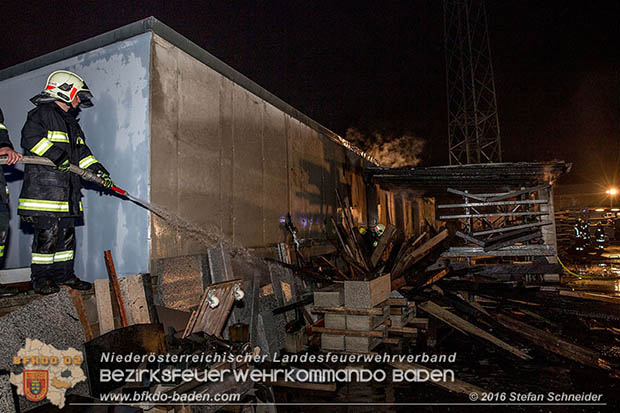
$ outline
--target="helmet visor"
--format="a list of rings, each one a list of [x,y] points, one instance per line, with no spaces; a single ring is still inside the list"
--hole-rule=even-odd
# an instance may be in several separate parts
[[[93,105],[92,101],[93,95],[89,92],[91,91],[81,91],[76,95],[79,97],[80,101],[80,107],[92,107]]]

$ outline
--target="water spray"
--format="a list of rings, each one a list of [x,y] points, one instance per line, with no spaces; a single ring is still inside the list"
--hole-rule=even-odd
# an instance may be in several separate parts
[[[210,247],[219,244],[228,244],[224,235],[216,228],[205,228],[192,223],[186,220],[162,207],[158,206],[129,194],[128,191],[116,186],[112,186],[109,189],[119,195],[145,208],[160,217],[179,230],[183,230],[206,246]],[[89,170],[81,168],[75,165],[71,164],[68,172],[76,174],[86,181],[91,182],[103,187],[104,180]],[[24,157],[16,163],[50,166],[54,168],[55,164],[50,159],[36,156],[22,156]],[[8,156],[4,155],[0,157],[0,165],[6,165]]]

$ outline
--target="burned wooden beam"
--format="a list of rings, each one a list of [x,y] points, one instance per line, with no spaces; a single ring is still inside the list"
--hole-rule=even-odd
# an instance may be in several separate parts
[[[472,334],[489,342],[503,349],[524,360],[530,360],[533,358],[527,354],[492,335],[449,311],[442,308],[430,300],[417,306],[419,308],[436,318],[442,321],[465,334]]]
[[[477,245],[481,247],[484,247],[485,243],[485,241],[481,240],[478,239],[459,230],[460,231],[456,231],[455,235],[458,237],[463,239],[469,242]]]
[[[504,200],[504,199],[516,197],[522,195],[526,195],[537,191],[549,189],[552,185],[547,184],[541,185],[521,190],[499,195],[493,197],[487,198],[487,201],[491,202]]]
[[[538,227],[542,226],[551,225],[553,221],[544,220],[539,222],[517,225],[499,228],[491,230],[487,230],[474,232],[470,235],[476,236],[493,234],[506,232],[519,229]]]
[[[449,230],[445,229],[414,250],[404,253],[398,262],[395,263],[392,273],[393,278],[397,278],[406,270],[424,257],[434,248],[447,238]]]
[[[564,357],[585,365],[606,370],[613,370],[609,362],[601,358],[600,354],[594,351],[569,342],[546,331],[541,330],[521,321],[515,319],[506,315],[499,313],[494,316],[500,324],[526,338],[535,344],[547,350]]]
[[[379,239],[377,245],[373,251],[370,260],[370,264],[371,268],[375,268],[379,262],[386,250],[391,244],[398,231],[397,228],[392,225],[388,225],[385,230],[383,234]]]
[[[490,244],[486,244],[482,249],[486,252],[491,251],[495,251],[505,247],[511,246],[515,244],[529,241],[542,238],[542,235],[541,231],[536,231],[532,233],[527,234],[495,243]]]
[[[110,250],[106,250],[104,253],[105,262],[110,282],[112,286],[112,290],[114,294],[119,310],[121,322],[121,327],[128,327],[129,325],[128,320],[122,298],[119,284],[117,276],[115,269],[113,258]]]

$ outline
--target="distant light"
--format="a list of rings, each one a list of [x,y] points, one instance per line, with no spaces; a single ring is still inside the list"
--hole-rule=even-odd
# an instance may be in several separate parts
[[[620,209],[618,208],[612,208],[611,211],[616,212],[620,211]]]
[[[617,195],[618,193],[618,189],[614,187],[613,187],[606,190],[606,194],[613,196]]]
[[[603,212],[606,210],[603,208],[598,208],[594,210],[597,212]]]

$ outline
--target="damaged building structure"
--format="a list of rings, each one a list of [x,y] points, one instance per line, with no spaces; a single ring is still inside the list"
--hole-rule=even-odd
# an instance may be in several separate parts
[[[0,71],[0,101],[13,142],[17,143],[31,96],[36,95],[50,72],[62,68],[84,76],[94,95],[94,108],[84,111],[81,123],[95,156],[110,170],[114,181],[131,194],[165,209],[170,216],[158,215],[119,196],[104,194],[93,186],[84,191],[85,226],[78,229],[77,274],[95,283],[95,293],[74,298],[89,347],[100,349],[118,342],[117,329],[162,322],[162,338],[171,327],[184,338],[209,324],[209,334],[231,340],[230,326],[247,325],[247,340],[269,355],[296,346],[288,332],[296,321],[328,338],[344,343],[334,331],[351,331],[317,324],[319,311],[310,312],[314,291],[328,284],[320,278],[325,269],[311,264],[316,259],[338,253],[346,256],[347,270],[337,269],[344,281],[366,282],[393,270],[387,282],[387,294],[411,285],[422,286],[444,277],[448,270],[458,272],[473,268],[472,259],[482,256],[495,258],[500,268],[475,269],[507,282],[517,282],[511,262],[518,259],[532,264],[517,275],[535,272],[541,282],[558,282],[552,184],[571,167],[563,162],[476,165],[390,169],[213,56],[154,18],[148,18],[21,64]],[[7,263],[1,277],[14,282],[28,280],[30,236],[20,227],[17,215],[12,213]],[[387,226],[380,254],[365,254],[357,238],[357,227],[377,224]],[[406,272],[419,262],[439,245],[448,246],[431,258],[439,263],[425,280]],[[12,210],[16,208],[21,176],[20,166],[7,170]],[[205,316],[217,289],[227,297],[219,302],[222,313]],[[61,347],[64,343],[42,331],[27,333]],[[367,337],[387,338],[369,325]],[[115,259],[113,267],[103,258],[107,249]],[[399,293],[392,302],[410,306]],[[3,313],[21,310],[6,304]],[[335,260],[324,259],[328,267],[335,266]],[[297,268],[301,259],[309,268]],[[334,307],[344,304],[336,298]]]

